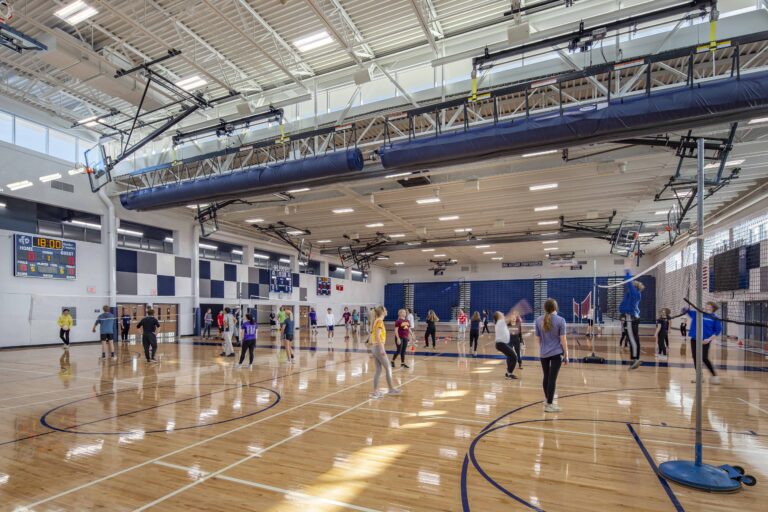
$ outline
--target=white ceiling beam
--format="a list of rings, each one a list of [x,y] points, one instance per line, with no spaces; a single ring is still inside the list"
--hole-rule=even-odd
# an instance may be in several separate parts
[[[414,12],[428,43],[437,57],[439,53],[439,50],[435,36],[432,32],[427,13],[423,11],[423,6],[421,0],[410,0],[411,5]]]

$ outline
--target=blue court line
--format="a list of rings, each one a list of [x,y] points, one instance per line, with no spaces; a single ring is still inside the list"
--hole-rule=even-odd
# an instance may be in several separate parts
[[[406,354],[430,357],[438,357],[476,359],[504,360],[507,358],[500,354],[480,354],[475,357],[458,353],[448,352],[414,351]],[[314,352],[333,352],[368,353],[370,349],[309,347],[298,346],[293,349]],[[640,365],[644,367],[675,368],[694,368],[693,363],[662,362],[652,361],[642,361]],[[768,366],[763,367],[747,365],[742,366],[725,364],[716,364],[716,368],[722,370],[738,370],[748,372],[768,372]],[[179,340],[171,343],[182,344],[188,344],[204,346],[220,346],[221,343],[197,341],[187,342]],[[611,366],[628,366],[632,364],[632,360],[606,360],[604,364]],[[255,348],[282,348],[282,345],[272,344],[257,344]],[[524,356],[522,361],[539,361],[540,357],[530,356]],[[581,363],[580,358],[569,358],[569,364]],[[393,355],[398,352],[391,350],[386,350],[387,354]],[[600,364],[589,364],[590,367],[600,367]]]
[[[665,491],[675,507],[677,512],[684,512],[684,508],[665,479],[659,474],[658,468],[654,460],[646,448],[635,430],[629,422],[626,425],[634,439],[640,448],[642,452]]]

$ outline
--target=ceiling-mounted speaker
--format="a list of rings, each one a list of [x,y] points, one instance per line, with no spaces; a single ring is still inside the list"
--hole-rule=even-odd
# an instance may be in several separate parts
[[[366,68],[363,69],[360,69],[353,73],[353,78],[355,85],[362,85],[371,81],[370,71]]]
[[[530,37],[530,29],[529,25],[526,21],[525,23],[510,25],[507,30],[508,42],[511,45],[515,45],[519,43],[527,42]]]

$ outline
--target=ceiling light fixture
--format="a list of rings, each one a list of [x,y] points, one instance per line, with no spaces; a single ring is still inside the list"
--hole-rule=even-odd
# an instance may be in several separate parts
[[[484,251],[483,254],[486,255],[490,255],[497,254],[497,251]]]
[[[204,208],[208,207],[210,205],[206,203],[202,203],[198,205],[193,204],[187,205],[187,208],[193,209]]]
[[[422,252],[433,252],[436,250],[432,248],[428,248],[426,249],[422,249]]]
[[[541,236],[549,236],[558,234],[560,232],[543,232],[545,233],[540,233]]]
[[[368,228],[375,228],[382,227],[385,225],[382,223],[373,223],[369,224],[366,224],[365,227]]]
[[[446,257],[446,254],[435,254],[432,256],[437,258],[440,257]]]
[[[290,230],[286,231],[287,234],[293,236],[297,236],[305,234],[305,232],[301,230]]]
[[[209,244],[199,243],[199,248],[213,250],[218,250],[218,246]]]
[[[412,172],[403,172],[401,173],[392,174],[384,176],[386,180],[387,179],[397,178],[409,176],[413,174]]]
[[[245,222],[251,224],[256,223],[260,223],[264,222],[264,219],[259,218],[255,218],[253,219],[246,219]]]
[[[534,210],[536,212],[549,211],[558,209],[558,205],[549,205],[551,206],[547,206],[535,207]]]
[[[0,202],[0,208],[6,208],[7,204],[6,206],[6,203],[4,203]]]
[[[748,122],[749,125],[756,124],[758,124],[768,122],[768,117],[762,117],[764,118],[759,118],[753,119]]]
[[[232,254],[239,255],[243,255],[243,251],[241,250],[236,249],[232,249],[231,252]]]
[[[542,244],[549,244],[558,243],[558,241],[554,240],[550,241],[543,241]]]
[[[11,191],[15,191],[19,190],[33,186],[32,182],[28,180],[22,180],[24,181],[20,181],[12,183],[7,184],[7,186]]]
[[[536,224],[541,225],[552,225],[559,224],[560,221],[556,220],[551,220],[553,221],[540,221]]]
[[[291,260],[288,258],[280,258],[278,261],[282,263],[291,263]]]
[[[65,222],[65,223],[82,227],[94,229],[101,230],[102,226],[100,224],[92,223],[84,221],[76,220],[71,220],[73,221],[69,221]]]
[[[72,25],[76,25],[81,22],[99,13],[98,11],[81,0],[76,0],[70,4],[54,12],[54,15]]]
[[[257,259],[264,260],[268,260],[271,258],[267,255],[266,255],[258,253],[254,253],[254,258]]]
[[[325,244],[330,243],[333,241],[331,240],[325,239],[327,240],[318,240],[317,243],[321,244]]]
[[[168,243],[172,243],[174,242],[174,238],[170,237],[165,237],[164,241]]]
[[[192,91],[201,87],[205,86],[208,82],[204,79],[197,75],[192,76],[181,80],[176,82],[175,85],[180,88],[186,91]]]
[[[743,159],[738,159],[736,160],[730,160],[726,162],[725,167],[737,166],[742,164],[746,161]],[[713,162],[704,166],[704,169],[716,169],[720,167],[720,162]]]
[[[537,191],[553,189],[558,188],[558,184],[556,183],[549,183],[551,184],[534,185],[529,187],[530,192],[531,191]]]
[[[451,216],[447,216],[439,217],[438,220],[441,221],[450,221],[459,220],[460,217],[457,215],[449,215]]]
[[[441,202],[441,199],[438,197],[430,197],[432,198],[427,198],[419,199],[415,202],[420,205],[433,204]]]
[[[57,180],[62,178],[62,174],[58,173],[48,175],[44,176],[38,178],[40,182],[45,183],[52,181]]]
[[[503,257],[494,257],[490,259],[497,261],[503,260]]]
[[[336,214],[340,214],[353,213],[355,209],[351,208],[337,208],[339,209],[334,209],[333,208],[332,213]]]
[[[398,266],[405,265],[405,263],[403,262],[395,262],[394,265]]]
[[[396,234],[393,234],[389,235],[389,238],[403,238],[407,235],[400,233]]]
[[[656,215],[666,215],[668,214],[668,210],[663,210],[665,211],[657,211],[653,213]]]
[[[334,40],[325,30],[299,39],[293,42],[294,46],[301,52],[307,52],[333,43]]]
[[[304,188],[300,188],[296,189],[288,190],[287,193],[292,194],[306,192],[311,190],[311,188],[305,187]]]
[[[471,232],[472,230],[472,228],[457,228],[459,229],[454,229],[454,232],[458,233]]]
[[[557,153],[559,150],[554,149],[556,150],[547,150],[543,151],[524,154],[522,156],[523,158],[527,158],[546,155],[553,154]]]
[[[122,228],[117,228],[117,232],[121,234],[128,235],[136,237],[143,237],[145,233],[141,232]]]
[[[543,251],[552,251],[559,250],[559,248],[557,247],[547,247],[543,249],[545,250]]]

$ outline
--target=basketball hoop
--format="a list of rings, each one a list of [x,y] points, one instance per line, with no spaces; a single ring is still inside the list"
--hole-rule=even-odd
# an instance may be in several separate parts
[[[13,18],[13,7],[10,0],[0,0],[0,23],[6,23],[10,22]]]

